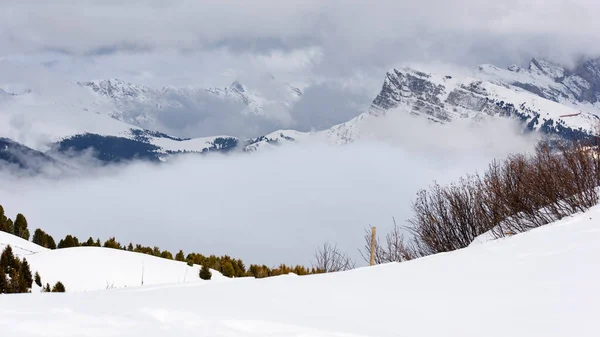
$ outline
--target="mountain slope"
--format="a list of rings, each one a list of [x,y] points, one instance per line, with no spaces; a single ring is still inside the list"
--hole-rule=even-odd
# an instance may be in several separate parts
[[[219,282],[200,282],[191,284],[136,288],[80,293],[20,295],[3,295],[0,310],[0,328],[11,335],[28,336],[82,336],[131,335],[158,336],[170,335],[185,336],[380,336],[458,336],[462,337],[529,336],[561,337],[572,336],[598,336],[600,329],[596,323],[600,310],[600,272],[595,267],[600,251],[600,208],[596,207],[587,212],[525,233],[452,252],[401,263],[395,263],[337,273],[299,277],[291,275],[264,279],[236,279]]]
[[[111,101],[99,100],[86,89],[59,80],[53,86],[63,88],[64,93],[56,93],[45,88],[30,90],[17,94],[5,95],[0,101],[0,134],[36,151],[52,154],[56,151],[69,154],[85,152],[90,149],[94,150],[102,161],[118,161],[136,158],[143,158],[155,161],[163,159],[170,153],[191,152],[201,153],[234,149],[237,145],[237,139],[233,137],[221,136],[185,139],[170,136],[163,133],[147,130],[110,117],[111,112],[117,109]]]
[[[13,168],[32,173],[39,173],[50,168],[53,168],[58,170],[67,168],[66,166],[45,154],[15,142],[9,139],[0,137],[0,168]]]
[[[343,144],[353,142],[365,136],[364,124],[377,118],[385,120],[390,115],[402,114],[421,116],[435,123],[450,123],[458,119],[478,121],[492,117],[506,117],[516,119],[522,123],[526,131],[538,131],[544,134],[569,139],[579,139],[589,137],[600,121],[600,60],[592,60],[584,62],[572,71],[547,61],[533,59],[528,70],[512,66],[505,70],[489,65],[482,65],[472,76],[463,78],[452,75],[429,73],[409,68],[401,69],[393,69],[387,73],[380,92],[366,112],[349,121],[319,132],[301,133],[285,130],[274,132],[260,139],[258,143],[251,145],[251,149],[257,149],[269,144],[277,144],[294,139],[318,139],[337,144]]]
[[[236,111],[241,114],[265,115],[272,110],[288,110],[302,94],[301,90],[286,83],[280,83],[271,78],[270,84],[276,95],[270,98],[251,92],[240,82],[234,81],[229,87],[219,88],[168,87],[156,88],[135,84],[116,79],[108,79],[100,81],[92,81],[78,84],[90,89],[101,98],[107,98],[115,104],[117,109],[109,114],[113,117],[130,124],[146,128],[156,124],[163,114],[175,116],[182,111],[191,111],[202,112],[206,107],[216,105],[219,101],[233,103],[228,105],[223,105],[219,108],[238,110]]]

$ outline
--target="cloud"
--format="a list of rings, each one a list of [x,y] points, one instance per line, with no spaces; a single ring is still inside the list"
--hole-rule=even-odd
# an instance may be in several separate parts
[[[500,58],[513,61],[533,53],[564,58],[576,56],[582,53],[598,53],[600,48],[593,44],[600,26],[594,15],[600,11],[600,5],[594,1],[580,0],[566,2],[561,0],[531,1],[510,0],[501,2],[425,0],[416,2],[381,0],[374,4],[358,0],[331,0],[326,2],[313,0],[291,0],[284,3],[272,0],[232,3],[215,0],[197,2],[188,0],[139,2],[135,1],[89,1],[82,3],[67,1],[50,4],[32,0],[3,4],[1,16],[0,54],[25,53],[52,49],[80,55],[110,55],[118,51],[205,50],[226,48],[236,53],[267,54],[273,52],[299,50],[316,46],[324,51],[324,62],[330,70],[338,70],[364,65],[382,65],[408,59],[422,59],[471,62]]]
[[[185,156],[162,165],[136,163],[123,166],[84,170],[82,174],[60,178],[18,178],[5,174],[1,175],[0,201],[11,215],[21,211],[27,216],[31,227],[40,227],[58,238],[70,233],[82,239],[115,236],[121,241],[153,245],[173,251],[181,249],[206,254],[227,254],[241,258],[247,263],[262,263],[273,265],[284,262],[308,264],[316,247],[326,241],[337,242],[339,247],[357,259],[364,229],[371,225],[377,226],[382,234],[392,226],[392,215],[401,223],[410,216],[410,203],[418,189],[427,187],[434,179],[442,183],[449,182],[466,173],[482,169],[491,159],[501,157],[510,152],[531,149],[533,142],[528,138],[513,132],[509,125],[495,123],[481,124],[479,131],[467,126],[439,126],[414,123],[396,130],[414,130],[406,133],[404,142],[371,139],[345,146],[333,146],[322,144],[299,144],[280,147],[256,153],[207,156]],[[477,141],[484,133],[486,141]]]
[[[339,84],[334,82],[325,82],[308,87],[304,92],[302,98],[291,108],[291,117],[294,122],[293,126],[295,130],[301,131],[322,130],[326,129],[334,125],[345,122],[355,117],[366,110],[373,99],[363,92],[355,92],[343,87]]]

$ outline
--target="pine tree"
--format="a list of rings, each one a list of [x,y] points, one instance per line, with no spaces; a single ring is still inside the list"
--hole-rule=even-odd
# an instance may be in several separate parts
[[[95,243],[92,237],[89,237],[87,241],[83,244],[81,245],[86,246],[94,246],[95,244]]]
[[[14,268],[10,271],[9,275],[10,277],[10,281],[8,282],[7,289],[6,293],[19,293],[20,287],[19,276],[18,269]]]
[[[30,233],[29,233],[27,221],[23,214],[19,213],[16,218],[13,227],[13,234],[22,238],[28,241],[30,237]]]
[[[22,275],[28,289],[32,287],[33,282],[33,278],[30,267],[25,257],[23,259],[21,264],[20,273]]]
[[[18,293],[25,293],[29,292],[30,288],[28,285],[27,281],[23,272],[22,271],[19,271],[18,275],[17,273],[17,280],[18,278],[17,284],[18,282],[18,287],[16,291]]]
[[[0,294],[5,293],[6,293],[7,286],[8,284],[8,280],[6,275],[4,272],[4,270],[0,270]]]
[[[160,254],[160,257],[167,259],[171,259],[172,261],[173,257],[172,255],[169,251],[165,250]]]
[[[51,292],[51,289],[49,283],[47,283],[43,290],[45,292]]]
[[[78,242],[77,238],[72,236],[73,235],[67,235],[65,238],[65,239],[59,241],[58,248],[60,249],[65,248],[76,247],[78,246]]]
[[[182,250],[181,250],[176,254],[175,259],[178,261],[185,261],[185,256]]]
[[[201,268],[199,273],[199,277],[204,280],[210,280],[212,276],[212,274],[209,268],[205,263]]]
[[[127,248],[128,251],[133,251],[134,249],[133,244],[130,242]]]
[[[13,231],[7,231],[7,228],[5,227],[6,223],[7,225],[8,219],[5,215],[5,213],[4,209],[1,204],[0,207],[0,231],[3,231],[11,233]]]
[[[34,232],[32,239],[32,241],[33,243],[43,247],[46,247],[47,244],[46,239],[46,233],[39,228],[37,228]]]
[[[115,237],[111,237],[104,243],[104,247],[108,248],[119,249],[121,248],[121,244],[118,242],[117,242]]]
[[[55,242],[52,236],[48,235],[47,234],[46,239],[47,244],[46,248],[51,249],[56,249],[57,247]]]
[[[1,230],[8,233],[13,233],[13,223],[11,219],[7,217],[3,224],[0,224],[2,226]]]
[[[61,283],[63,282],[58,281],[52,289],[52,292],[64,292],[66,291],[65,286]]]
[[[42,287],[41,277],[37,271],[36,272],[34,278],[35,283],[40,287]]]
[[[235,276],[235,271],[233,266],[231,262],[229,261],[228,261],[224,263],[221,271],[223,275],[223,276],[230,277],[230,278],[234,276]]]
[[[19,267],[19,261],[15,259],[12,249],[13,248],[9,245],[8,244],[0,256],[0,264],[2,271],[7,274],[10,274],[11,270]]]

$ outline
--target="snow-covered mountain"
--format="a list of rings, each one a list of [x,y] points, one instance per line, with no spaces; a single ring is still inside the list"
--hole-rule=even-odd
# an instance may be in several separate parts
[[[308,139],[318,139],[337,144],[343,144],[353,142],[365,136],[364,124],[375,119],[385,119],[395,114],[404,114],[422,116],[436,123],[449,123],[455,120],[464,119],[476,121],[492,117],[508,117],[521,121],[527,130],[536,131],[569,139],[588,136],[600,121],[600,59],[585,61],[572,70],[548,61],[533,59],[528,68],[524,69],[517,66],[501,69],[492,65],[482,65],[471,76],[461,77],[450,74],[440,74],[407,68],[390,70],[386,76],[380,92],[367,111],[349,121],[319,132],[303,133],[287,130],[276,131],[259,139],[250,146],[253,150],[268,144],[278,144],[286,141]]]
[[[161,113],[176,114],[179,109],[202,111],[206,105],[210,105],[210,100],[218,99],[230,104],[227,109],[237,109],[239,113],[244,114],[264,115],[271,111],[277,111],[289,109],[298,98],[302,95],[302,91],[288,83],[275,81],[272,77],[269,82],[272,95],[262,95],[250,91],[236,79],[230,86],[222,88],[211,88],[169,87],[155,88],[135,84],[117,79],[111,79],[81,83],[78,84],[89,88],[95,93],[114,102],[116,109],[110,113],[112,117],[130,124],[142,127],[147,127],[156,123]]]
[[[22,171],[33,173],[39,173],[45,170],[53,168],[59,170],[66,168],[64,164],[41,152],[32,149],[17,143],[9,139],[0,137],[0,166],[6,167],[7,166]]]
[[[58,79],[48,80],[41,86],[16,90],[16,86],[0,84],[0,134],[35,150],[47,153],[84,152],[91,148],[95,150],[97,158],[108,162],[139,158],[157,161],[166,159],[171,154],[192,152],[199,153],[233,151],[253,151],[276,144],[312,141],[346,145],[377,131],[366,127],[374,121],[392,122],[394,116],[421,116],[435,123],[450,123],[456,120],[478,121],[496,117],[512,118],[522,122],[524,129],[565,138],[588,137],[599,121],[600,111],[600,60],[588,60],[571,69],[543,60],[533,59],[527,68],[513,66],[503,69],[490,65],[483,65],[467,76],[407,68],[390,70],[386,75],[380,91],[367,111],[348,121],[325,130],[313,132],[301,132],[293,130],[278,130],[260,137],[244,140],[225,135],[196,138],[180,138],[140,126],[152,124],[160,115],[180,106],[197,107],[211,99],[232,102],[244,107],[239,113],[264,114],[273,109],[288,109],[303,92],[289,84],[272,81],[274,91],[278,93],[271,97],[250,93],[239,81],[223,89],[167,88],[156,89],[115,80],[72,84]],[[399,132],[406,125],[397,125]]]

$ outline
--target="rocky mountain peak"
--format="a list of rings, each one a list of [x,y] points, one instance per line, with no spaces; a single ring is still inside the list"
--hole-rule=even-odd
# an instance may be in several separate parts
[[[555,80],[559,80],[565,77],[565,73],[566,71],[564,67],[558,64],[549,61],[544,59],[533,58],[530,62],[529,67],[529,71],[536,73],[543,74]]]
[[[119,79],[112,78],[100,81],[92,81],[78,84],[89,87],[95,92],[107,97],[114,99],[118,99],[127,98],[131,99],[139,97],[143,92],[147,91],[147,89]]]
[[[394,69],[387,73],[381,90],[379,94],[373,102],[370,109],[371,113],[378,114],[390,109],[395,108],[402,104],[409,104],[426,111],[432,114],[436,114],[442,104],[439,97],[445,90],[445,86],[433,82],[430,75],[422,72],[407,68],[402,70]]]
[[[244,86],[237,80],[235,80],[230,86],[231,89],[240,93],[242,93],[246,92],[246,90]]]

